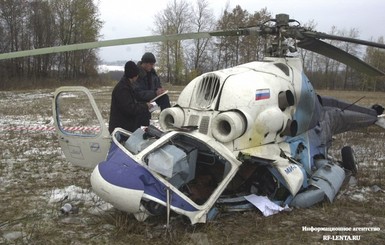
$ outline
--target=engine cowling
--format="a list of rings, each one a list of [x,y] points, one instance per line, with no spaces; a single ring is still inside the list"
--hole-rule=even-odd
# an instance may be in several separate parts
[[[219,141],[224,143],[229,142],[243,135],[247,127],[247,123],[245,117],[241,113],[233,111],[225,112],[219,114],[213,119],[211,131],[214,138],[215,138]]]
[[[284,111],[286,108],[294,105],[295,101],[293,93],[289,90],[285,90],[287,91],[281,91],[278,95],[278,105],[281,110]]]
[[[162,129],[165,130],[171,129],[173,127],[179,127],[183,126],[185,116],[183,110],[179,107],[170,107],[172,108],[167,108],[162,111],[159,117],[159,122]]]

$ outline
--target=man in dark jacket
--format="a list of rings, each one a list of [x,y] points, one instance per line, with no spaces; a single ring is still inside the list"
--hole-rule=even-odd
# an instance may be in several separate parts
[[[137,85],[135,89],[136,95],[138,100],[147,102],[153,100],[156,96],[160,95],[165,92],[161,85],[160,80],[154,69],[154,66],[156,62],[155,56],[151,52],[146,52],[142,57],[140,62],[138,63],[139,69],[139,75],[138,79],[136,83]],[[170,103],[169,98],[167,94],[165,94],[154,101],[159,105],[162,110],[166,108],[170,107]]]
[[[148,116],[149,110],[152,106],[150,103],[144,101],[142,102],[137,101],[134,94],[134,84],[138,77],[139,70],[136,64],[132,61],[128,61],[125,65],[124,74],[122,78],[114,88],[112,93],[110,114],[109,127],[109,131],[111,134],[116,127],[120,127],[129,131],[134,132],[138,128],[142,126],[148,126],[149,124]]]

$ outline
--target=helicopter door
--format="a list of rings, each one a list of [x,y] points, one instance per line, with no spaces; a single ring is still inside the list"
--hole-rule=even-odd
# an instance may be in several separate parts
[[[94,168],[97,164],[105,159],[111,143],[111,137],[104,121],[92,95],[88,89],[84,87],[75,86],[73,87],[61,87],[56,90],[54,94],[53,105],[53,114],[56,131],[58,135],[60,145],[67,160],[78,166],[88,168]]]

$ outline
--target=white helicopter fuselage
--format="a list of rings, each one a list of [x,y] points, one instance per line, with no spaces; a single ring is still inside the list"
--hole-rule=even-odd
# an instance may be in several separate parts
[[[261,62],[252,62],[231,68],[204,74],[191,81],[182,92],[177,102],[177,106],[163,111],[160,117],[160,124],[165,130],[183,126],[198,126],[200,132],[214,138],[225,145],[232,151],[237,151],[272,143],[278,143],[283,141],[287,135],[294,135],[306,131],[309,127],[314,108],[314,100],[316,96],[312,86],[303,73],[301,60],[297,58],[268,58]],[[300,116],[300,120],[295,119]]]
[[[143,137],[143,129],[132,132],[117,128],[110,137],[95,103],[86,88],[70,87],[59,88],[56,92],[54,102],[54,115],[60,143],[68,160],[79,166],[92,168],[91,183],[96,194],[117,208],[133,214],[141,220],[160,211],[158,204],[177,213],[190,217],[191,223],[206,222],[212,214],[215,204],[243,164],[242,159],[246,159],[253,170],[270,171],[269,178],[278,180],[288,191],[288,195],[283,202],[289,205],[291,201],[302,208],[323,200],[325,194],[331,202],[340,187],[345,176],[344,169],[325,160],[315,164],[314,155],[326,155],[327,147],[325,143],[332,135],[357,126],[367,126],[376,122],[377,115],[366,115],[366,120],[354,125],[355,111],[350,114],[340,110],[322,109],[321,98],[317,96],[310,82],[303,72],[300,58],[286,57],[288,58],[267,58],[263,61],[248,63],[231,68],[202,74],[190,82],[182,91],[175,106],[162,110],[159,120],[163,135],[154,140]],[[84,136],[66,131],[61,115],[65,110],[59,110],[61,101],[69,97],[65,94],[67,90],[77,92],[84,92],[89,98],[101,127],[100,131],[94,134]],[[303,192],[310,184],[320,189],[315,192]],[[121,135],[127,136],[128,140],[123,144],[118,140]],[[345,121],[351,121],[353,126],[344,128]],[[338,120],[327,120],[335,115]],[[187,127],[195,130],[184,132]],[[300,198],[294,199],[300,191]],[[111,151],[107,157],[107,148]]]

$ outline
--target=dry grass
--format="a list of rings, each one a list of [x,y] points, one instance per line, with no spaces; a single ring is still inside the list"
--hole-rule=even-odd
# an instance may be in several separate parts
[[[385,180],[384,176],[385,162],[384,151],[385,141],[384,132],[375,127],[369,129],[341,134],[335,140],[331,154],[339,159],[339,149],[345,145],[351,145],[356,152],[357,158],[361,164],[357,185],[345,188],[338,196],[333,204],[325,203],[306,209],[297,209],[269,217],[264,217],[257,211],[221,214],[213,222],[191,226],[188,221],[179,216],[172,217],[170,230],[165,229],[166,217],[151,218],[144,223],[136,221],[131,215],[114,210],[98,212],[101,202],[97,199],[85,201],[81,199],[71,202],[80,208],[78,214],[62,215],[59,211],[64,201],[49,202],[49,198],[55,189],[62,189],[74,185],[85,190],[90,190],[89,171],[71,166],[62,155],[55,135],[51,131],[6,130],[0,131],[0,214],[0,244],[149,244],[312,244],[323,243],[322,239],[324,235],[360,235],[360,244],[381,244],[385,238],[385,210],[383,206],[385,199]],[[51,90],[36,91],[0,92],[1,127],[26,124],[51,125]],[[336,95],[352,102],[366,95],[358,104],[367,106],[377,102],[385,105],[385,93],[372,93],[337,91],[319,91],[324,95]],[[382,231],[370,232],[311,232],[301,230],[305,227],[379,227]],[[104,118],[108,116],[111,89],[107,87],[93,91]],[[374,192],[373,186],[381,187],[380,191]],[[339,240],[338,244],[345,244]]]

